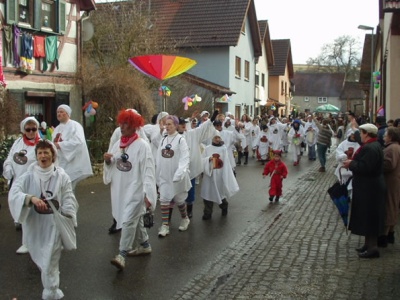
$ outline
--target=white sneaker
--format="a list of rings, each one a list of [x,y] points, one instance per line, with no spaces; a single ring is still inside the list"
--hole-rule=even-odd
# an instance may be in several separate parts
[[[125,266],[125,258],[119,254],[116,257],[111,260],[111,264],[115,266],[120,270],[123,270]]]
[[[28,248],[24,245],[21,245],[16,251],[17,254],[27,254],[29,252]]]
[[[169,226],[167,225],[162,225],[159,230],[158,236],[160,237],[164,237],[169,234]]]
[[[187,217],[183,219],[182,219],[179,227],[179,231],[185,231],[187,230],[190,223],[190,219]]]
[[[152,250],[151,246],[150,245],[147,247],[143,247],[141,244],[139,247],[135,249],[128,252],[128,256],[133,256],[146,255],[151,254]]]

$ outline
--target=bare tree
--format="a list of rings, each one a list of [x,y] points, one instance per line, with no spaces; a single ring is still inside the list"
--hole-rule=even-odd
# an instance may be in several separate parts
[[[317,57],[308,59],[307,64],[310,69],[306,71],[315,70],[316,72],[345,73],[345,81],[357,81],[359,76],[359,71],[361,60],[361,56],[360,52],[361,46],[360,42],[356,38],[346,35],[335,38],[334,43],[326,44],[322,47],[321,52]]]

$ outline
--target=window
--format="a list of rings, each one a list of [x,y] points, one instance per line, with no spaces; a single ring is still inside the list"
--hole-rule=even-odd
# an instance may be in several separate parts
[[[309,102],[309,97],[304,97],[304,102]]]
[[[265,75],[266,74],[262,73],[261,80],[261,86],[264,87],[265,87]]]
[[[245,61],[245,66],[244,75],[244,79],[248,81],[250,77],[249,78],[250,70],[250,65],[249,61]]]
[[[246,23],[245,25],[246,22],[243,22],[241,30],[241,33],[244,34],[246,33],[246,25],[245,27]]]
[[[284,81],[281,81],[281,95],[284,95],[285,91],[284,90]]]
[[[6,0],[6,11],[7,23],[8,25],[15,24],[24,28],[30,28],[38,31],[42,31],[60,33],[64,33],[66,28],[66,0]]]
[[[256,71],[255,76],[255,85],[258,86],[259,84],[260,75],[259,77],[259,71]]]
[[[318,97],[318,103],[327,103],[327,97]]]
[[[235,65],[235,76],[239,78],[241,77],[241,58],[236,56]]]

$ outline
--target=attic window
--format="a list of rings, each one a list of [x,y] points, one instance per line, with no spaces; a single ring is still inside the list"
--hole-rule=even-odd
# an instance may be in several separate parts
[[[309,97],[304,97],[304,102],[309,102],[310,98],[309,100]]]
[[[244,34],[246,33],[246,27],[245,22],[243,22],[241,30],[241,33]]]

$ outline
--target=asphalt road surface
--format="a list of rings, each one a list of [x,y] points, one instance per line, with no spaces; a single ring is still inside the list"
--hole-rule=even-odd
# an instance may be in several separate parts
[[[70,252],[63,252],[60,264],[61,288],[65,295],[65,299],[83,300],[134,299],[169,299],[185,286],[186,282],[195,277],[206,264],[210,263],[227,247],[234,242],[261,213],[267,213],[266,217],[273,216],[274,207],[286,205],[285,193],[279,203],[269,204],[268,195],[269,178],[264,180],[261,174],[264,166],[250,157],[248,165],[237,166],[237,178],[241,191],[230,200],[228,217],[222,217],[219,208],[215,205],[212,219],[208,221],[201,220],[203,204],[199,196],[200,184],[195,187],[197,196],[194,208],[194,215],[188,230],[184,232],[178,232],[180,218],[178,210],[174,210],[169,236],[160,239],[157,235],[162,216],[157,208],[155,216],[156,225],[148,231],[153,252],[148,256],[127,258],[125,270],[120,272],[109,262],[118,252],[120,234],[109,235],[108,232],[112,219],[110,211],[110,197],[109,186],[103,185],[101,177],[94,177],[86,180],[78,185],[76,193],[79,204],[77,236],[78,240],[78,250]],[[21,244],[21,232],[16,231],[8,209],[6,194],[0,197],[1,208],[0,215],[0,300],[16,298],[20,300],[40,299],[42,291],[40,272],[28,255],[18,255],[14,252]],[[291,162],[291,155],[287,154],[283,158],[289,169],[289,177],[284,182],[284,190],[295,188],[302,176],[312,164],[319,164],[308,160],[305,153],[299,166],[294,167]]]

